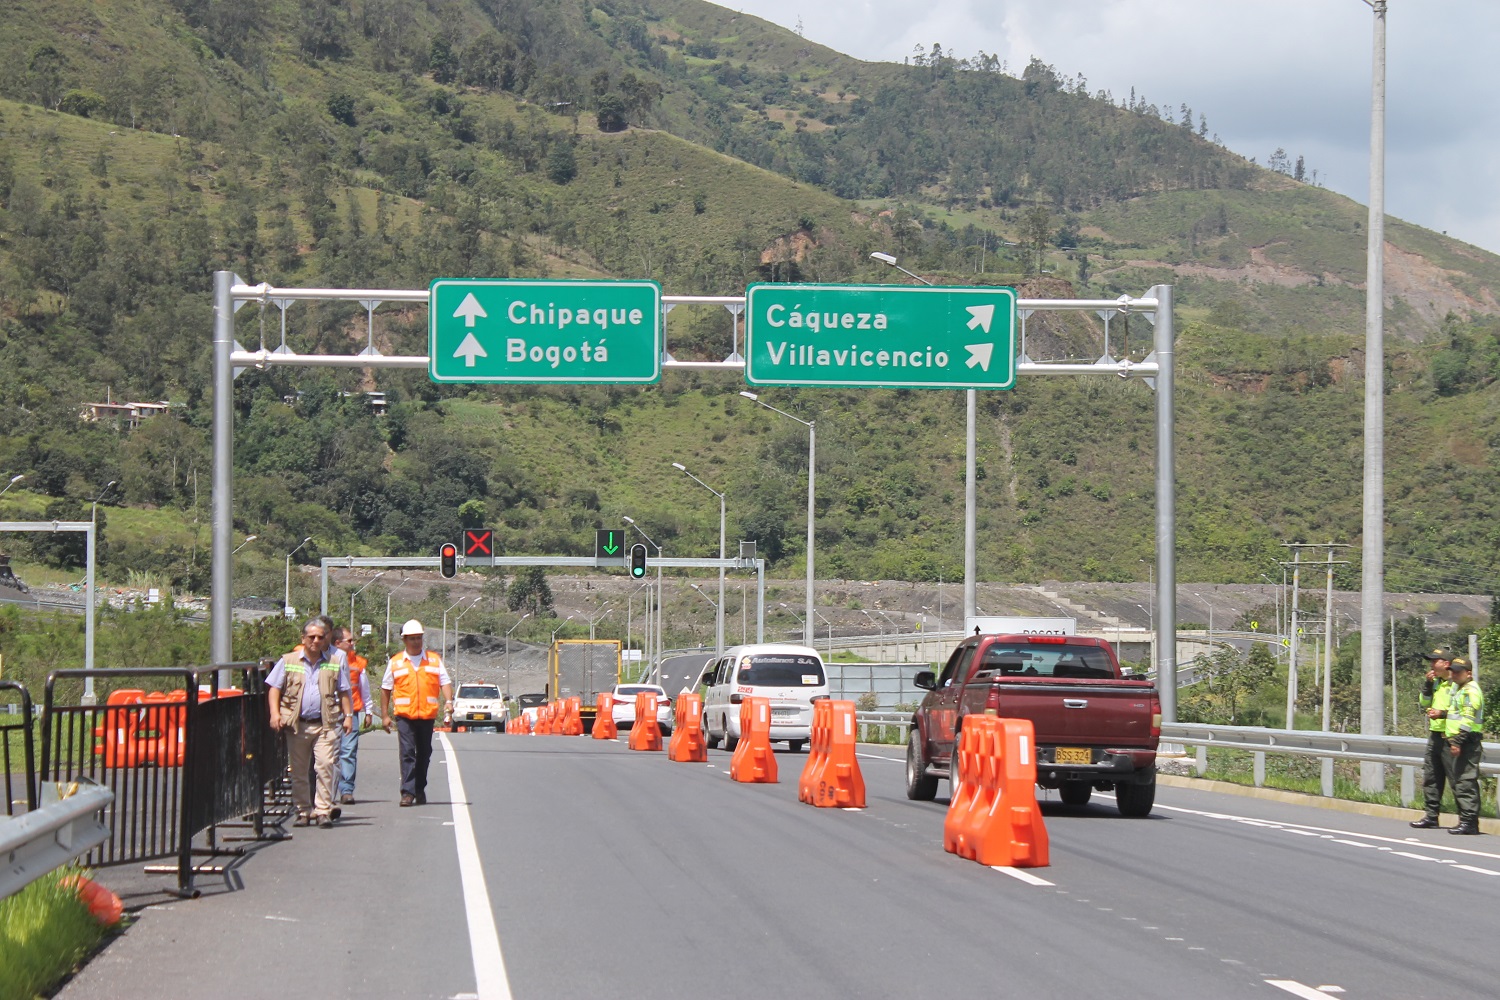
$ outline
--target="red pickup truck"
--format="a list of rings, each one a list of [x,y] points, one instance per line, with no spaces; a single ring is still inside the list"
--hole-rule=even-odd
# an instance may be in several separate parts
[[[1086,805],[1093,789],[1114,790],[1119,811],[1127,817],[1145,817],[1153,809],[1161,711],[1159,696],[1151,681],[1125,677],[1107,641],[1087,637],[1011,634],[974,636],[959,644],[938,677],[928,670],[918,673],[912,683],[928,691],[913,717],[907,756],[907,796],[913,800],[933,800],[939,778],[949,777],[956,736],[966,715],[995,711],[1002,717],[1029,719],[1035,730],[1038,785],[1056,789],[1065,805]]]

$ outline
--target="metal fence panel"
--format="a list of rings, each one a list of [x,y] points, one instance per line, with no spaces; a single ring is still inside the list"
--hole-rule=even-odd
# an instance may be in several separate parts
[[[30,694],[22,684],[13,680],[0,680],[0,689],[16,691],[21,701],[7,706],[6,716],[15,716],[13,721],[0,720],[0,773],[4,774],[5,816],[15,816],[17,804],[24,805],[24,811],[35,811],[38,807],[37,759],[35,755],[34,738],[35,721]],[[18,798],[15,783],[18,776],[21,780],[23,798]],[[18,761],[13,742],[19,736],[20,752]]]

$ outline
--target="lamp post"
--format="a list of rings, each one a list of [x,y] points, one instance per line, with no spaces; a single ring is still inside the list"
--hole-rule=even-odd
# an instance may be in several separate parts
[[[88,538],[86,578],[86,599],[88,603],[86,619],[85,655],[87,668],[91,671],[94,665],[95,637],[94,633],[97,592],[95,586],[96,554],[98,541],[97,522],[97,504],[118,481],[109,481],[94,499],[91,508],[91,526]],[[82,703],[90,706],[97,703],[94,688],[94,679],[91,672],[86,675]]]
[[[350,598],[350,609],[348,621],[348,626],[352,635],[355,621],[355,604],[356,598],[378,580],[385,575],[387,571],[381,571],[371,578],[367,583],[352,594]]]
[[[17,483],[25,479],[25,474],[19,474],[12,477],[2,490],[0,488],[0,496],[1,496]]]
[[[443,612],[441,633],[442,637],[440,643],[440,655],[446,655],[447,649],[447,621],[449,613],[467,598],[463,597],[456,601]]]
[[[652,605],[648,600],[648,625],[647,632],[648,638],[647,647],[651,648],[651,626],[655,624],[655,654],[650,656],[653,662],[658,663],[663,649],[663,633],[661,616],[662,596],[662,567],[657,564],[656,593],[653,610]],[[623,515],[623,520],[657,550],[658,559],[662,554],[662,548],[649,537],[633,518]]]
[[[246,537],[240,544],[232,550],[231,555],[235,554],[247,545],[256,540],[259,536],[252,534]]]
[[[1213,640],[1214,626],[1214,606],[1200,594],[1194,592],[1194,596],[1200,600],[1208,609],[1209,613],[1209,621],[1207,641],[1210,647],[1210,653]]]
[[[975,616],[977,600],[977,570],[976,555],[977,533],[977,465],[976,461],[977,391],[969,388],[966,392],[965,519],[963,612],[965,629],[969,618]],[[873,251],[870,256],[929,286],[934,283],[901,267],[893,255]]]
[[[724,621],[723,616],[725,572],[722,562],[725,558],[725,496],[708,485],[688,471],[682,464],[673,462],[672,466],[682,472],[695,482],[719,498],[720,509],[719,558],[721,562],[719,570],[719,599],[716,605],[716,653],[722,653],[724,648]]]
[[[567,622],[572,620],[576,615],[571,614],[559,624],[557,628],[552,631],[549,646],[553,643],[555,643],[558,632],[560,632]]]
[[[459,623],[464,615],[475,608],[483,598],[482,594],[480,597],[476,597],[470,605],[459,612],[454,621],[454,629],[455,635],[453,649],[454,671],[454,675],[457,676],[457,671],[459,640],[460,633],[459,628]]]
[[[884,624],[875,618],[862,608],[858,610],[877,627],[881,642],[880,655],[884,657],[884,638],[885,634],[884,629]]]
[[[601,621],[612,612],[612,608],[606,606],[597,617],[588,618],[589,626],[589,636],[590,640],[595,640],[595,627],[597,622]]]
[[[809,434],[808,459],[809,463],[808,480],[805,603],[804,622],[812,619],[814,603],[814,546],[816,434],[815,422],[802,419],[768,404],[759,398],[758,394],[741,390],[740,395],[757,403],[763,407],[806,426]]]
[[[505,697],[508,702],[511,697],[511,691],[509,681],[509,673],[511,662],[509,656],[509,636],[526,618],[530,616],[530,612],[526,612],[506,631],[504,636],[505,644]]]
[[[820,613],[815,610],[815,615],[822,620],[828,627],[827,650],[829,659],[833,657],[832,656],[833,623]],[[807,646],[813,646],[813,640],[809,639]]]
[[[284,592],[283,613],[284,617],[290,618],[293,614],[290,602],[290,564],[292,556],[312,540],[312,536],[308,536],[286,556],[286,570]]]
[[[797,621],[801,627],[801,633],[805,645],[812,645],[806,620],[799,618],[796,613],[791,611],[789,606],[784,602],[778,602],[779,607],[783,609]]]

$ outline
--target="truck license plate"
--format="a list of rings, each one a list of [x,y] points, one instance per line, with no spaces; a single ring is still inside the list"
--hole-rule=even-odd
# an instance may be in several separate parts
[[[1054,764],[1079,764],[1086,765],[1092,763],[1090,750],[1086,748],[1059,747],[1054,750]]]

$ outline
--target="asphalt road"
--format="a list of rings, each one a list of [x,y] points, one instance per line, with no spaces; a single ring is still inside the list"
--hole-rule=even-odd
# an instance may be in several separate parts
[[[988,869],[942,851],[943,801],[916,804],[904,798],[901,748],[861,747],[868,807],[861,811],[816,809],[796,801],[796,779],[807,756],[778,753],[780,784],[744,786],[728,780],[728,754],[711,750],[708,764],[682,764],[611,741],[481,734],[453,734],[425,809],[395,809],[386,794],[333,831],[298,831],[294,843],[269,845],[239,866],[234,884],[194,902],[147,908],[134,928],[104,951],[60,996],[283,996],[288,989],[351,997],[921,997],[1348,997],[1490,997],[1500,966],[1492,944],[1500,932],[1500,844],[1408,829],[1402,821],[1163,786],[1151,819],[1123,820],[1106,795],[1079,809],[1044,802],[1052,866],[1020,873]],[[394,781],[393,740],[368,737],[361,766],[377,795]],[[465,793],[451,806],[444,789],[455,760]]]
[[[708,661],[713,658],[714,654],[693,653],[669,657],[663,659],[661,669],[662,685],[670,697],[674,698],[685,688],[690,691],[698,690],[698,681]]]

